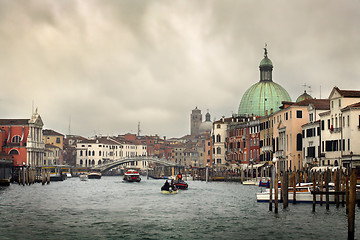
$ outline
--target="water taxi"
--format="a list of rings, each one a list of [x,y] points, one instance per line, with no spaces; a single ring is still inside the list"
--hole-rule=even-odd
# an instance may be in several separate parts
[[[140,182],[141,180],[139,172],[136,170],[131,169],[129,170],[128,170],[124,173],[123,180],[127,182]]]

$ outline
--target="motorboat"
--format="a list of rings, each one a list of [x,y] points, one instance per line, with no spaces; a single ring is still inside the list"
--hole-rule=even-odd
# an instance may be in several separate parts
[[[79,179],[82,181],[87,181],[88,177],[87,175],[83,174],[81,175],[79,175]]]
[[[184,181],[180,179],[178,180],[174,180],[173,183],[176,188],[182,190],[187,190],[188,188],[188,184]]]
[[[314,190],[312,184],[308,184],[306,185],[296,186],[295,190],[296,192],[296,202],[299,203],[312,203],[313,201],[313,194],[310,192]],[[269,202],[270,198],[270,189],[266,189],[265,191],[258,193],[256,193],[256,196],[257,202]],[[288,194],[288,202],[291,203],[293,202],[293,198],[294,192],[292,187],[289,187]],[[329,195],[329,202],[331,203],[335,203],[335,195]],[[272,189],[272,200],[274,203],[275,199],[275,189]],[[278,199],[280,202],[281,196],[281,188],[279,188],[278,191]],[[316,202],[320,202],[320,194],[316,194]],[[326,200],[326,195],[324,192],[322,199],[323,202],[327,201]],[[330,188],[330,192],[335,190],[331,189]]]
[[[87,174],[88,179],[100,179],[102,175],[100,172],[91,172]]]
[[[136,170],[131,169],[129,170],[128,170],[124,173],[123,180],[127,182],[140,182],[141,180],[141,178],[139,172]]]

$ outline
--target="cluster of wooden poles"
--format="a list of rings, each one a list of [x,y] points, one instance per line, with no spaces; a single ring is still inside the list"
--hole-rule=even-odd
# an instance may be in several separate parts
[[[312,211],[315,212],[316,204],[316,196],[320,194],[320,205],[323,206],[323,196],[325,196],[326,209],[329,210],[329,202],[330,204],[329,196],[334,194],[334,198],[337,209],[340,205],[344,206],[346,201],[346,212],[348,216],[348,239],[354,239],[355,221],[356,190],[357,177],[356,167],[344,173],[341,168],[334,171],[329,170],[329,169],[324,172],[312,172],[309,174],[306,172],[292,172],[276,173],[270,183],[270,188],[269,211],[272,211],[273,198],[272,193],[274,187],[274,212],[278,214],[278,205],[279,201],[282,201],[284,210],[288,207],[288,196],[289,184],[293,191],[293,197],[292,202],[296,205],[296,183],[306,183],[304,182],[312,183],[312,192],[313,198]],[[274,182],[277,185],[280,180],[281,185],[280,192],[281,199],[278,199],[278,194],[279,188],[273,186]],[[335,187],[334,191],[329,191],[329,182],[333,182]],[[350,172],[350,178],[348,174]]]
[[[32,169],[24,167],[20,167],[18,171],[18,183],[24,185],[28,185],[40,182],[44,185],[45,183],[49,184],[50,182],[50,172],[46,170],[42,169]]]

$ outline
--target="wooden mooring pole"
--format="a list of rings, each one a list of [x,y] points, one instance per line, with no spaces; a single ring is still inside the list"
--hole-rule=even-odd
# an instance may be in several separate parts
[[[278,173],[276,173],[275,176],[275,182],[274,186],[275,192],[274,190],[275,194],[275,208],[274,212],[277,213],[278,213]]]
[[[316,194],[313,194],[313,206],[312,211],[315,212],[316,200]],[[315,172],[313,175],[313,191],[316,191],[316,183]]]
[[[350,179],[349,205],[348,222],[348,239],[354,239],[355,233],[355,212],[356,192],[356,169],[352,169]]]
[[[270,190],[269,194],[270,192],[269,201],[269,211],[272,211],[272,199],[273,183],[273,179],[272,166],[270,169],[271,173],[270,184]]]

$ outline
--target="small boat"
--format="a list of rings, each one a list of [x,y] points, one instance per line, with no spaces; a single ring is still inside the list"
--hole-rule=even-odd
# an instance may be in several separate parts
[[[166,191],[168,190],[161,190],[161,193],[164,194],[177,194],[178,192],[178,190],[173,190],[169,189],[171,190]]]
[[[149,175],[150,178],[155,179],[168,179],[168,177],[166,176],[162,176],[158,177],[151,175]]]
[[[100,179],[102,175],[100,172],[91,172],[87,174],[88,179]]]
[[[309,184],[307,185],[303,185],[299,186],[298,184],[296,187],[296,202],[299,203],[312,203],[313,201],[313,194],[311,194],[312,189],[313,191],[313,186]],[[270,198],[270,189],[266,189],[266,191],[258,193],[256,193],[257,202],[269,202]],[[291,203],[293,202],[293,188],[289,186],[288,195],[288,202]],[[329,202],[334,204],[335,200],[335,195],[329,195]],[[272,189],[272,200],[274,203],[275,199],[275,189]],[[278,199],[280,202],[281,196],[281,190],[279,187],[278,192]],[[316,202],[320,202],[320,195],[316,195]],[[323,200],[321,201],[325,202],[325,192],[323,195]],[[331,189],[330,188],[330,192],[335,190]]]
[[[87,175],[79,175],[79,179],[82,181],[87,181],[88,177]]]
[[[139,172],[135,170],[131,169],[129,170],[128,170],[124,173],[123,180],[129,182],[140,182],[141,180],[141,178]]]
[[[185,181],[181,180],[177,180],[173,181],[173,183],[177,189],[183,190],[187,190],[188,189],[188,185]]]

